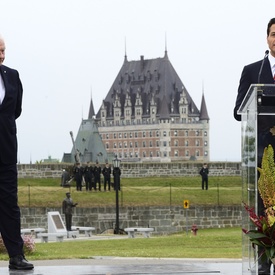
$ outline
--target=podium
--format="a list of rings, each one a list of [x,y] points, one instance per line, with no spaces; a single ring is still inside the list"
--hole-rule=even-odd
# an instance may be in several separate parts
[[[252,84],[249,89],[237,113],[241,116],[241,140],[242,138],[241,147],[242,153],[241,157],[242,165],[242,200],[250,207],[254,207],[257,214],[259,214],[259,197],[257,185],[258,183],[258,174],[257,167],[260,166],[264,148],[271,144],[275,150],[275,137],[272,135],[271,130],[275,125],[275,84]],[[243,234],[242,239],[242,274],[249,275],[253,274],[257,275],[258,273],[257,251],[253,249],[248,237]],[[243,207],[242,216],[242,228],[250,230],[255,228],[249,219],[249,215]]]

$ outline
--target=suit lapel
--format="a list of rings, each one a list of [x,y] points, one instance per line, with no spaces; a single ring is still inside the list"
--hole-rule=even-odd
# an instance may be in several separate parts
[[[6,68],[2,65],[1,67],[0,65],[0,70],[1,76],[3,80],[5,88],[7,88],[7,80],[6,76],[7,78],[7,73]]]
[[[0,67],[0,73],[4,84],[5,90],[5,96],[1,105],[0,106],[4,105],[2,104],[5,103],[5,100],[7,96],[7,82],[8,84],[7,77],[7,72],[6,68],[2,65]]]
[[[266,58],[264,64],[261,76],[261,82],[263,83],[274,84],[274,81],[271,70],[270,63],[268,59],[269,58]]]

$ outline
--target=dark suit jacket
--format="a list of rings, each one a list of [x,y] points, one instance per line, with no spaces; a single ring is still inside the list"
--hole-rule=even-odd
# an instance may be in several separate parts
[[[4,83],[5,89],[5,96],[3,101],[0,105],[0,163],[9,164],[13,164],[17,163],[17,133],[16,124],[15,120],[20,116],[22,108],[22,100],[23,90],[21,82],[19,77],[19,73],[15,70],[0,64],[0,72]]]
[[[259,81],[259,84],[274,84],[274,80],[272,74],[270,64],[268,58],[265,59],[261,75],[258,82],[259,73],[262,62],[262,60],[252,64],[245,66],[242,73],[235,106],[234,111],[234,116],[236,120],[241,120],[241,116],[236,114],[251,84],[257,84]],[[262,155],[264,150],[268,145],[272,145],[273,148],[275,148],[275,138],[270,131],[270,128],[273,128],[275,125],[275,117],[268,115],[262,115],[258,116],[257,125],[258,128],[257,147],[258,166],[262,165],[261,164]]]
[[[236,120],[241,121],[241,116],[236,114],[251,84],[257,84],[258,82],[259,73],[262,62],[262,60],[259,61],[251,64],[244,67],[241,77],[238,90],[238,93],[235,105],[234,112],[234,116]],[[274,84],[273,76],[272,76],[270,64],[268,58],[265,58],[265,59],[259,83],[262,84]]]

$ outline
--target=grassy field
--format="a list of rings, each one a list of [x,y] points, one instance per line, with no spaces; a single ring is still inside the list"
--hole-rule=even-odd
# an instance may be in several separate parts
[[[139,257],[177,258],[241,258],[241,232],[240,228],[225,228],[223,229],[205,229],[199,230],[197,236],[190,234],[183,233],[166,236],[146,238],[142,238],[109,240],[92,240],[88,241],[78,240],[68,241],[60,243],[55,242],[47,243],[37,243],[35,252],[27,257],[29,260],[62,259],[86,259],[95,256]],[[0,254],[0,260],[7,260],[8,256],[5,254]]]
[[[115,240],[90,240],[86,241],[76,240],[59,243],[36,243],[36,252],[27,257],[31,260],[37,259],[80,258],[90,258],[94,256],[148,257],[211,258],[241,258],[241,228],[224,228],[222,229],[199,229],[197,237],[190,234],[182,233],[165,236],[158,236],[147,239],[142,238]],[[191,205],[241,205],[241,177],[209,177],[209,191],[201,190],[201,177],[167,178],[121,178],[120,204],[124,206],[132,205],[139,206],[145,205],[149,206],[182,205],[184,199],[188,199]],[[79,203],[78,207],[115,206],[115,192],[86,192],[84,187],[82,192],[76,192],[74,185],[70,188],[64,188],[60,186],[60,179],[19,179],[19,207],[60,207],[67,191],[71,191],[73,200]],[[6,254],[0,254],[0,260],[8,259]]]
[[[241,177],[209,177],[209,191],[201,190],[201,181],[200,177],[168,178],[155,178],[122,178],[121,183],[120,202],[121,206],[137,206],[141,205],[152,206],[182,205],[183,200],[188,199],[192,205],[240,205],[241,201]],[[61,188],[59,179],[19,179],[19,205],[22,207],[60,207],[62,201],[67,191],[71,191],[73,200],[79,203],[78,207],[111,206],[115,205],[115,192],[86,192],[84,187],[82,192],[76,192],[74,185],[70,188]]]

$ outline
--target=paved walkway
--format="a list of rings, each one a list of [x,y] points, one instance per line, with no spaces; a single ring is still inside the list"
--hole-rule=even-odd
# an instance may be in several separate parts
[[[0,275],[64,275],[62,274],[70,275],[144,275],[142,274],[151,275],[180,275],[195,274],[200,275],[204,274],[209,275],[219,274],[226,275],[235,275],[242,274],[242,267],[241,260],[217,259],[194,259],[148,258],[132,258],[110,257],[95,257],[92,259],[78,260],[60,260],[38,261],[31,261],[35,266],[34,271],[9,271],[7,262],[0,261]]]

